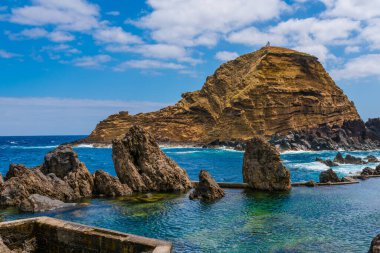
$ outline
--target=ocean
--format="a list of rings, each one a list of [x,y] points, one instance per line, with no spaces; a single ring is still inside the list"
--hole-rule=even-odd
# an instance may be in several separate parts
[[[226,197],[216,202],[206,203],[189,200],[187,194],[178,195],[172,194],[160,194],[161,200],[154,203],[139,203],[130,198],[104,199],[94,199],[82,200],[89,205],[75,209],[63,211],[54,211],[36,214],[20,213],[14,208],[0,209],[0,219],[11,220],[34,216],[43,215],[160,239],[173,241],[175,252],[366,252],[373,237],[380,232],[380,199],[378,195],[380,184],[380,178],[361,181],[361,184],[310,188],[293,188],[290,193],[267,193],[238,190],[226,190]],[[199,170],[207,169],[218,182],[242,182],[242,166],[243,152],[226,149],[211,149],[176,147],[162,147],[164,152],[186,170],[192,180],[197,180]],[[42,163],[45,154],[60,144],[78,139],[85,136],[41,136],[37,137],[0,137],[0,173],[5,175],[10,163],[19,163],[32,167]],[[313,180],[318,181],[319,172],[328,169],[325,165],[314,161],[316,157],[333,159],[337,151],[307,152],[283,152],[280,157],[291,173],[292,182]],[[111,154],[112,148],[95,148],[86,144],[75,148],[81,161],[85,163],[91,173],[100,168],[115,176]],[[374,167],[378,164],[344,165],[333,168],[341,176],[355,174],[365,167]],[[343,152],[359,157],[370,155],[380,157],[380,151]]]

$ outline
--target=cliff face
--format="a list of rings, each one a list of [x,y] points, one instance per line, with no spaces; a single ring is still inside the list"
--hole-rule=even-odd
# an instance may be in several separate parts
[[[206,143],[216,140],[247,140],[258,134],[268,138],[275,134],[285,134],[291,131],[297,131],[317,128],[324,125],[331,126],[342,126],[345,121],[361,120],[354,105],[334,82],[319,62],[316,57],[288,49],[275,47],[265,47],[257,51],[241,56],[220,66],[213,75],[208,77],[202,89],[194,92],[184,93],[178,103],[155,112],[133,115],[123,112],[111,116],[99,123],[89,137],[82,141],[89,143],[110,143],[112,139],[124,136],[128,129],[135,124],[139,125],[154,134],[158,141],[162,142],[201,143]]]

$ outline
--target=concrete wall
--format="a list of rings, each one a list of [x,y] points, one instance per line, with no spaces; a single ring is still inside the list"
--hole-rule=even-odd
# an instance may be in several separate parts
[[[164,241],[142,237],[130,234],[122,233],[115,231],[97,228],[45,217],[37,218],[0,223],[0,235],[5,243],[11,250],[16,249],[25,249],[25,242],[28,242],[29,252],[53,253],[127,253],[142,252],[165,253],[170,253],[172,248],[171,243]],[[30,246],[30,242],[34,243],[34,248]]]

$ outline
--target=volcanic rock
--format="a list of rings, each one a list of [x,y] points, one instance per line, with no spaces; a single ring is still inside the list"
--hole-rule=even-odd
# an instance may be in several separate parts
[[[305,185],[305,186],[309,187],[313,187],[317,186],[316,182],[314,180],[310,180],[306,182]]]
[[[367,252],[370,253],[380,253],[380,234],[378,235],[372,240],[369,251]]]
[[[11,164],[5,178],[5,182],[1,188],[0,197],[0,205],[13,206],[19,206],[23,200],[27,199],[31,194],[37,194],[66,202],[74,201],[86,197],[92,197],[93,181],[92,176],[84,164],[78,160],[77,155],[70,147],[65,146],[61,146],[46,155],[44,164],[35,168],[29,169],[23,165]],[[58,173],[59,177],[52,172]],[[63,162],[62,166],[59,162]],[[64,171],[63,173],[60,169]]]
[[[213,200],[217,199],[222,198],[225,194],[224,190],[218,185],[209,173],[209,172],[205,170],[201,170],[199,174],[199,182],[195,189],[194,190],[189,196],[190,199]]]
[[[328,170],[321,172],[319,178],[320,183],[332,183],[339,182],[341,181],[339,177],[337,175],[332,169],[328,169]]]
[[[379,141],[380,141],[380,118],[376,118],[374,119],[370,119],[365,123],[367,130],[367,134],[371,139],[375,139]]]
[[[94,178],[94,190],[93,188],[94,195],[101,195],[113,197],[122,196],[128,195],[132,193],[132,191],[126,184],[122,184],[118,178],[112,176],[106,172],[105,172],[101,170],[96,170],[93,176]]]
[[[2,175],[0,172],[0,189],[3,184],[4,184],[4,180]]]
[[[366,157],[366,158],[369,164],[370,163],[376,163],[380,162],[377,158],[378,157],[372,156],[374,155],[370,155]]]
[[[338,164],[329,159],[325,160],[322,159],[317,157],[316,160],[317,161],[322,163],[329,167],[339,166],[338,165]]]
[[[342,157],[344,156],[339,152],[334,159],[335,164],[336,163],[345,164],[365,164],[368,162],[363,161],[361,158],[355,157],[351,155],[347,154],[346,157]]]
[[[375,173],[375,169],[368,167],[367,167],[363,169],[360,175],[363,176],[374,175]]]
[[[75,203],[65,203],[61,201],[56,199],[52,199],[48,197],[37,194],[33,194],[28,197],[28,198],[23,200],[20,205],[20,210],[24,212],[40,212],[57,209],[71,207],[78,205]]]
[[[349,176],[346,176],[342,178],[341,181],[344,182],[354,183],[358,181],[353,178]]]
[[[0,252],[3,253],[15,253],[15,252],[10,250],[7,245],[3,242],[2,238],[0,236]]]
[[[312,149],[337,149],[341,146],[368,148],[372,143],[367,141],[365,124],[360,118],[354,105],[334,82],[319,62],[316,57],[289,49],[269,46],[252,53],[241,56],[220,66],[213,75],[209,76],[201,90],[182,94],[182,99],[174,105],[166,107],[158,111],[133,115],[123,112],[111,116],[99,123],[89,137],[81,141],[87,143],[109,143],[116,138],[122,138],[126,131],[133,125],[138,125],[152,133],[158,142],[171,143],[210,143],[216,140],[220,142],[237,141],[246,141],[256,135],[263,136],[267,139],[276,136],[278,143],[289,134],[300,134],[302,138],[290,137],[295,142],[290,142],[288,148],[295,149],[305,148]]]
[[[137,126],[132,126],[122,140],[113,140],[112,156],[117,174],[121,182],[128,185],[133,191],[138,192],[156,191],[157,192],[183,192],[191,188],[191,183],[186,171],[182,169],[172,160],[165,155],[156,142],[152,135],[147,132],[142,128]]]
[[[281,162],[280,155],[276,149],[266,141],[259,137],[255,137],[247,142],[243,163],[243,174],[244,182],[254,189],[268,191],[286,191],[291,189],[290,173]]]

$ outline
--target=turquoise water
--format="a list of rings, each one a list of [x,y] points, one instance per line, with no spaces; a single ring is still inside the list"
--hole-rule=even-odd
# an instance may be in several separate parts
[[[99,199],[85,200],[90,205],[72,210],[39,214],[140,235],[173,241],[175,252],[366,252],[373,237],[380,232],[380,179],[370,179],[354,185],[310,188],[294,188],[290,193],[274,194],[261,193],[239,190],[227,190],[225,198],[212,203],[205,203],[189,200],[187,195],[162,195],[163,200],[153,203],[135,203],[130,198],[112,199]],[[187,170],[192,179],[196,179],[200,169],[208,169],[218,181],[242,181],[241,170],[243,153],[234,151],[188,148],[162,148],[165,152]],[[67,137],[0,137],[0,172],[5,173],[10,162],[34,166],[42,163],[44,154],[58,144],[80,138],[77,136]],[[292,174],[292,181],[317,180],[320,171],[327,168],[322,164],[313,162],[316,157],[333,158],[337,152],[291,152],[282,154],[282,158]],[[97,148],[81,147],[76,149],[81,160],[85,162],[91,172],[101,168],[115,175],[111,157],[111,148]],[[3,220],[10,220],[33,216],[33,214],[23,214],[9,208],[0,211],[0,215]],[[334,168],[341,176],[356,172],[365,166],[347,165]],[[363,157],[370,154],[380,157],[378,150],[370,152],[349,152],[355,155]]]

